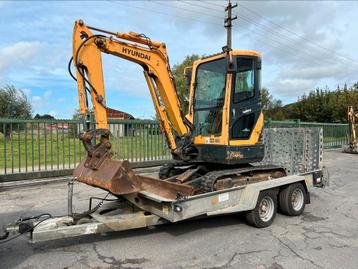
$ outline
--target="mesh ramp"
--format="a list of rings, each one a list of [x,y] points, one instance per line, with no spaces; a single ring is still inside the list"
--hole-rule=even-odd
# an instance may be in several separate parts
[[[322,128],[268,128],[264,130],[265,157],[259,164],[270,164],[282,166],[288,175],[301,174],[321,169],[323,146],[323,133]]]

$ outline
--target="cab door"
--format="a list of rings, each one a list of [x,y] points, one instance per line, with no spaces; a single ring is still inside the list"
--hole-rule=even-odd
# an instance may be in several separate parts
[[[233,73],[233,79],[231,97],[229,129],[229,146],[248,146],[260,143],[260,137],[263,125],[263,116],[261,112],[260,87],[260,79],[261,61],[258,57],[240,56],[236,56],[237,66],[236,72]]]

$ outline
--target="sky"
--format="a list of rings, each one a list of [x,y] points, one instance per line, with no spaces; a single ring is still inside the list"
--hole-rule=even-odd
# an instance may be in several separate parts
[[[145,34],[153,40],[166,43],[171,66],[180,62],[189,54],[208,55],[220,52],[226,41],[226,32],[223,26],[225,1],[11,1],[0,1],[0,86],[13,85],[26,93],[32,105],[34,114],[50,114],[58,118],[71,118],[78,106],[77,89],[75,83],[68,74],[67,65],[72,52],[72,34],[74,22],[82,18],[86,24],[115,32],[127,32],[132,31]],[[262,86],[268,88],[274,97],[282,100],[284,104],[296,101],[298,97],[318,87],[335,89],[339,85],[347,84],[351,85],[358,81],[358,33],[358,1],[239,1],[239,7],[234,10],[234,15],[238,15],[238,19],[234,21],[233,36],[233,48],[257,50],[262,53]],[[138,118],[151,118],[154,114],[154,109],[141,67],[135,64],[113,56],[103,55],[103,61],[107,106],[127,112]]]

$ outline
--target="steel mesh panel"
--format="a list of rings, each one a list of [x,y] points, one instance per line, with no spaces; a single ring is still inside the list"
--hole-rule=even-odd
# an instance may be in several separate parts
[[[323,136],[321,128],[268,128],[264,130],[265,156],[261,163],[268,164],[273,164],[283,166],[288,174],[299,174],[319,169],[321,169],[321,165],[323,144]]]

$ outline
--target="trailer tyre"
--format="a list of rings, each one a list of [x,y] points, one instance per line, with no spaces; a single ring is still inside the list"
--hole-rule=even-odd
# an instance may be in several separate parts
[[[307,195],[306,191],[304,187],[301,183],[294,183],[296,184],[291,184],[286,187],[282,190],[280,191],[279,196],[279,201],[280,211],[284,214],[290,216],[297,216],[301,214],[304,210],[307,197]]]
[[[277,195],[275,192],[271,191],[264,191],[260,193],[260,194],[257,201],[256,207],[252,210],[246,213],[246,219],[248,223],[252,226],[259,228],[262,228],[267,227],[271,225],[276,215],[277,211]]]

